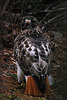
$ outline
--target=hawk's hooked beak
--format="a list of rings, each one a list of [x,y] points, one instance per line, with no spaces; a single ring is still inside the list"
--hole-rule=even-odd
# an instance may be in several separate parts
[[[26,19],[25,22],[26,23],[31,23],[31,20]]]

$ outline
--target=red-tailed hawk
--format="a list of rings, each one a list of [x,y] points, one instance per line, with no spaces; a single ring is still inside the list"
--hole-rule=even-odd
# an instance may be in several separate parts
[[[45,35],[41,30],[38,25],[38,21],[35,17],[31,16],[25,16],[27,17],[23,17],[22,22],[22,28],[23,32],[16,37],[14,43],[15,41],[14,49],[14,53],[16,61],[17,67],[17,73],[18,83],[21,84],[21,83],[24,79],[24,77],[25,77],[27,84],[26,82],[26,87],[25,94],[29,95],[40,96],[45,93],[46,93],[46,90],[48,93],[49,87],[48,76],[50,72],[51,67],[50,63],[51,59],[51,46],[49,36]]]

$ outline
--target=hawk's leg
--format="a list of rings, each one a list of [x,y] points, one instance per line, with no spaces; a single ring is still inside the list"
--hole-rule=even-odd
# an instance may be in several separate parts
[[[19,65],[17,61],[16,60],[17,70],[17,74],[18,84],[22,84],[20,83],[24,82],[24,74]]]

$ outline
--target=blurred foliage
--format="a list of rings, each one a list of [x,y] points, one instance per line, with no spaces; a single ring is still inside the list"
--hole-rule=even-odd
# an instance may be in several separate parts
[[[7,96],[8,100],[14,100],[18,97],[16,95],[12,95],[12,96],[9,95]]]

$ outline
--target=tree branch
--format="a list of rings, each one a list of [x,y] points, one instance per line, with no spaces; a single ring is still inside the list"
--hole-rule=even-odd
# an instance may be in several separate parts
[[[2,11],[1,16],[3,14],[10,0],[6,0],[5,4]]]

